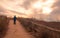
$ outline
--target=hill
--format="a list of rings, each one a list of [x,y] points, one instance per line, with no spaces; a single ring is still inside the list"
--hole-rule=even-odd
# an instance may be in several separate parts
[[[34,19],[24,18],[18,18],[18,19],[26,30],[32,35],[36,38],[60,38],[60,27],[59,29],[60,25],[60,22],[51,22],[39,21]]]

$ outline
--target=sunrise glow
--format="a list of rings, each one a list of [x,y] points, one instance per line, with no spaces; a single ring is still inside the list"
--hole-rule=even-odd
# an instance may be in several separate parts
[[[3,8],[8,10],[17,11],[17,13],[23,13],[27,15],[25,16],[24,17],[27,17],[27,18],[34,15],[35,13],[34,12],[36,11],[37,13],[39,13],[39,14],[42,13],[42,14],[49,15],[53,11],[54,8],[52,8],[53,4],[56,2],[55,0],[46,0],[44,1],[44,0],[38,0],[34,2],[34,1],[30,5],[29,8],[26,9],[23,4],[24,4],[24,2],[25,0],[14,0],[14,1],[4,0],[0,2],[0,5],[5,8]],[[13,13],[13,16],[14,16],[14,13]],[[20,15],[17,14],[18,16]],[[35,11],[32,10],[35,10]],[[22,17],[23,17],[23,14]],[[37,10],[37,11],[36,10]],[[39,10],[39,11],[38,11]],[[32,15],[31,14],[32,14]]]

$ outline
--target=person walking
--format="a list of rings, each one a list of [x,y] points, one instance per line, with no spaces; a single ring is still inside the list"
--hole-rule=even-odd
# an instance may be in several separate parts
[[[16,14],[14,17],[14,24],[16,24]]]

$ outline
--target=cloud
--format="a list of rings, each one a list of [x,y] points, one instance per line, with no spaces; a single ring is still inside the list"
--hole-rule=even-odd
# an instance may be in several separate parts
[[[48,17],[47,19],[50,21],[59,21],[60,23],[60,0],[59,0],[54,4],[55,5],[53,6],[58,8],[54,9]]]
[[[38,1],[38,2],[43,1],[43,3],[46,2],[46,1],[43,0],[0,0],[0,15],[2,13],[4,15],[4,14],[6,15],[9,14],[13,16],[15,14],[19,16],[20,13],[24,13],[29,15],[29,18],[31,16],[31,17],[34,17],[35,19],[41,20],[41,19],[46,21],[60,21],[60,0],[58,0],[54,4],[53,3],[51,8],[52,12],[51,11],[49,15],[46,15],[46,14],[41,14],[43,11],[42,8],[36,9],[36,8],[33,8],[33,6],[32,6],[35,2]],[[50,5],[49,5],[50,3],[48,4],[48,2],[47,2],[47,5],[41,6],[44,7],[45,6],[45,7],[49,7]],[[45,12],[48,11],[46,10],[44,8]],[[14,10],[16,13],[14,13]],[[55,7],[57,7],[56,9]],[[6,9],[8,9],[8,11]],[[54,8],[52,9],[52,8]],[[50,1],[51,2],[51,1]],[[45,4],[46,4],[46,3]],[[12,10],[12,11],[11,10]],[[11,12],[10,12],[11,11]],[[26,12],[26,13],[25,12]]]
[[[2,9],[4,8],[0,6],[0,12],[5,12],[5,9]]]

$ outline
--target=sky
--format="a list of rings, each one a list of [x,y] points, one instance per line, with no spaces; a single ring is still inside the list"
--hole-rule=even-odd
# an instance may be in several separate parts
[[[59,21],[60,23],[60,0],[0,0],[0,15],[4,15],[12,17],[12,16],[16,15],[17,17],[20,16],[18,17],[30,18],[34,18],[38,20],[51,21]]]

